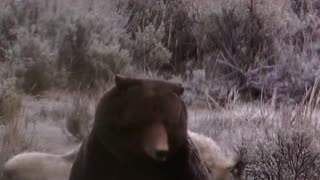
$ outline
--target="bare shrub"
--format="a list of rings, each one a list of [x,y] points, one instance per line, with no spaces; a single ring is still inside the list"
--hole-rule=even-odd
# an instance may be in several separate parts
[[[5,74],[10,77],[17,76],[19,80],[19,85],[28,93],[37,94],[54,86],[60,88],[71,87],[85,89],[98,86],[103,82],[107,81],[113,73],[120,73],[124,71],[131,61],[131,57],[127,51],[120,48],[118,40],[126,37],[119,35],[123,32],[121,25],[120,19],[116,17],[112,17],[96,16],[106,8],[107,3],[99,2],[103,7],[94,6],[94,11],[88,10],[86,15],[82,16],[81,10],[86,9],[87,3],[82,2],[60,1],[51,1],[28,0],[24,1],[1,1],[0,6],[6,11],[0,11],[3,15],[0,19],[1,26],[0,31],[0,60],[11,60],[7,65],[14,70]],[[58,69],[54,64],[58,64]],[[114,11],[110,11],[109,15]],[[116,25],[116,21],[120,22]]]
[[[125,46],[129,51],[133,58],[133,62],[134,62],[140,67],[144,70],[148,69],[155,70],[159,69],[161,66],[169,62],[171,54],[164,46],[161,42],[165,34],[164,29],[162,23],[157,30],[153,24],[149,24],[149,25],[143,28],[144,29],[139,28],[139,29],[135,34],[134,40],[129,40]]]
[[[16,88],[16,84],[15,79],[9,79],[2,82],[1,81],[0,98],[0,124],[7,124],[15,120],[19,114],[21,110],[22,106],[22,99],[21,95]]]
[[[98,41],[94,41],[90,47],[88,53],[89,56],[91,60],[95,67],[95,71],[94,76],[95,76],[97,81],[101,79],[107,81],[113,80],[112,79],[114,74],[122,73],[126,72],[128,67],[129,67],[132,60],[129,51],[125,50],[126,49],[121,49],[120,45],[114,45],[112,44],[108,45]]]
[[[41,92],[51,87],[51,81],[50,72],[48,72],[49,68],[45,63],[41,62],[37,62],[29,66],[24,73],[23,78],[22,87],[24,90],[26,92],[30,94],[39,94],[39,92]]]
[[[17,39],[11,46],[10,50],[7,50],[7,57],[10,61],[10,63],[8,62],[10,68],[10,72],[7,68],[3,71],[8,71],[8,76],[11,77],[17,76],[18,80],[18,85],[26,92],[32,94],[37,94],[41,92],[50,88],[52,80],[52,74],[53,70],[52,63],[52,55],[48,46],[47,42],[41,39],[37,36],[23,28],[17,31]]]
[[[250,1],[250,3],[244,2],[230,3],[223,7],[221,11],[214,11],[203,16],[197,30],[199,47],[204,50],[205,70],[205,76],[212,82],[208,86],[209,91],[208,93],[215,101],[223,103],[228,95],[236,88],[242,99],[247,101],[261,99],[268,100],[275,95],[278,102],[284,102],[288,104],[297,103],[303,97],[305,92],[312,86],[319,71],[318,67],[319,49],[317,45],[319,41],[319,18],[310,11],[303,18],[299,19],[290,11],[284,10],[280,14],[277,9],[266,2],[261,3],[254,1]]]
[[[91,64],[87,61],[86,54],[89,44],[90,35],[88,30],[80,23],[76,23],[75,30],[69,29],[68,33],[64,37],[58,53],[58,57],[57,62],[59,69],[65,68],[70,74],[70,81],[74,83],[77,82],[86,82],[85,78],[89,78],[93,73],[94,70]]]
[[[11,8],[7,6],[4,6],[4,4],[1,4],[0,6],[2,10],[1,12],[0,21],[0,62],[6,60],[6,50],[8,50],[11,41],[16,39],[16,36],[14,31],[15,27],[16,29],[17,21]]]
[[[227,7],[222,7],[222,13],[212,13],[205,17],[199,28],[198,42],[204,51],[204,53],[208,55],[206,68],[207,77],[219,76],[219,73],[233,75],[232,77],[236,77],[240,78],[240,81],[245,81],[244,73],[258,66],[273,64],[276,53],[274,45],[274,37],[272,33],[276,31],[275,27],[266,23],[273,17],[269,16],[269,17],[259,11],[257,3],[251,1],[250,5],[246,3],[233,4]],[[213,71],[214,66],[217,72]]]
[[[290,0],[291,6],[291,7],[293,11],[299,18],[303,18],[308,12],[309,11],[308,4],[309,4],[308,1],[302,0]]]
[[[95,21],[98,21],[99,19],[87,17],[83,19],[76,19],[68,30],[68,32],[64,35],[61,46],[59,47],[57,63],[58,69],[65,70],[68,74],[68,80],[70,87],[84,89],[100,87],[101,82],[107,82],[112,74],[123,72],[132,60],[127,51],[120,49],[120,47],[112,42],[108,42],[108,38],[112,38],[110,34],[109,35],[104,32],[104,26],[100,27],[98,23],[94,25]],[[106,37],[96,36],[101,33],[107,36]]]
[[[317,116],[318,112],[316,107],[319,99],[311,94],[310,101],[305,105],[297,106],[296,108],[282,107],[278,110],[271,106],[271,104],[230,104],[222,109],[210,111],[201,109],[198,113],[190,111],[190,128],[197,132],[201,132],[218,142],[219,144],[239,150],[239,157],[244,164],[245,168],[243,175],[243,179],[249,179],[268,180],[273,179],[277,180],[282,179],[286,180],[297,179],[309,179],[314,180],[319,179],[319,175],[320,158],[318,120]]]
[[[252,178],[261,180],[272,179],[319,179],[320,173],[319,169],[320,163],[320,151],[316,145],[318,142],[311,134],[305,131],[297,131],[292,129],[292,130],[279,131],[274,138],[270,138],[268,143],[264,142],[259,144],[260,145],[256,148],[254,160],[251,161],[247,167],[247,175]]]
[[[73,100],[73,108],[71,112],[67,117],[66,122],[66,128],[70,134],[78,140],[78,141],[82,141],[86,136],[88,133],[90,128],[90,124],[92,121],[92,116],[89,111],[88,106],[88,99],[82,97],[76,96]]]
[[[9,79],[2,82],[0,88],[0,179],[2,173],[1,169],[3,164],[13,155],[19,152],[23,151],[32,147],[32,141],[26,137],[26,131],[27,123],[22,115],[22,96],[16,88],[16,83],[14,79]]]
[[[153,24],[155,31],[159,28],[164,28],[164,34],[158,43],[162,43],[165,48],[169,50],[172,54],[170,58],[170,62],[173,66],[176,72],[183,73],[185,72],[185,63],[189,60],[198,60],[197,47],[195,43],[195,38],[193,32],[192,32],[195,19],[191,14],[195,15],[194,11],[191,11],[191,7],[188,2],[180,0],[169,1],[155,0],[150,1],[142,0],[144,1],[136,0],[124,0],[120,1],[117,1],[119,12],[128,18],[128,22],[125,27],[132,36],[131,38],[135,40],[138,33],[142,31],[152,24]],[[139,51],[143,53],[144,46],[141,46]]]
[[[314,45],[312,38],[317,30],[315,30],[316,28],[302,26],[298,31],[300,33],[299,37],[294,35],[283,41],[278,42],[275,46],[278,49],[282,49],[281,53],[279,54],[277,63],[275,65],[247,72],[246,84],[239,88],[243,92],[252,89],[256,91],[259,96],[263,95],[265,99],[269,99],[273,96],[276,96],[276,101],[281,103],[292,104],[300,103],[306,93],[311,90],[315,85],[318,90],[317,80],[319,72],[319,56],[317,50]],[[308,26],[312,24],[314,25],[317,23],[308,23]]]
[[[302,20],[306,18],[308,15],[313,14],[319,14],[320,10],[319,8],[320,6],[319,1],[315,0],[291,0],[289,1],[291,6],[292,11],[296,14],[298,18]]]

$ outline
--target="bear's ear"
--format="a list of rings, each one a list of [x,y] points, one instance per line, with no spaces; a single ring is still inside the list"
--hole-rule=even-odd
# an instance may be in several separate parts
[[[133,86],[137,85],[141,83],[141,80],[136,79],[128,78],[122,75],[118,74],[114,76],[116,77],[114,78],[116,87],[118,87],[120,89],[126,89],[132,86]]]
[[[174,84],[175,83],[170,83],[169,87],[170,85],[170,87],[173,91],[175,93],[179,96],[181,96],[184,92],[184,88],[180,83]]]
[[[183,94],[184,90],[183,86],[179,83],[163,82],[164,81],[155,80],[137,79],[133,78],[129,78],[119,74],[117,74],[114,79],[115,81],[115,85],[120,89],[127,89],[130,87],[140,85],[143,83],[148,82],[152,84],[155,83],[155,84],[159,83],[160,85],[161,86],[169,89],[179,96],[180,96]]]

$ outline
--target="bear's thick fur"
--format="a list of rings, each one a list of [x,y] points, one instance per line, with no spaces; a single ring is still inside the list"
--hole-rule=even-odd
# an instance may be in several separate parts
[[[92,129],[90,133],[83,143],[71,170],[70,176],[69,180],[130,180],[207,180],[209,177],[201,167],[197,166],[198,160],[195,155],[195,153],[190,150],[193,144],[188,141],[187,128],[187,113],[185,105],[180,97],[183,93],[184,89],[181,85],[162,81],[141,79],[135,79],[127,78],[117,75],[115,78],[115,86],[103,96],[98,104]],[[161,154],[158,159],[156,154]]]

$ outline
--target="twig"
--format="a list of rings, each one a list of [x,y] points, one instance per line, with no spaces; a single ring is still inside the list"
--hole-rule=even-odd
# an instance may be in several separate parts
[[[206,92],[205,94],[208,98],[214,105],[214,106],[220,110],[224,109],[219,105],[217,101],[215,100]]]

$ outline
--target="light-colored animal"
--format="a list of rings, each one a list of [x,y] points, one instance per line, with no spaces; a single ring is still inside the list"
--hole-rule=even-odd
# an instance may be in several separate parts
[[[212,180],[236,180],[241,179],[241,175],[243,170],[243,163],[235,156],[229,155],[214,141],[210,138],[201,134],[190,131],[188,131],[188,133],[196,148],[198,149],[199,155],[202,160],[207,167],[210,174]]]
[[[65,180],[68,178],[71,168],[76,156],[80,146],[78,146],[64,155],[58,155],[46,153],[36,152],[21,153],[8,160],[4,166],[4,173],[6,177],[10,180]],[[233,180],[238,179],[242,171],[238,161],[233,157],[228,157],[223,151],[217,143],[210,138],[195,132],[188,131],[189,136],[198,150],[200,157],[204,162],[205,166],[206,165],[211,176],[211,180]]]
[[[57,154],[53,154],[40,152],[25,152],[17,155],[8,160],[5,164],[3,168],[3,173],[5,178],[9,180],[67,180],[70,172],[71,167],[74,161],[80,146],[78,146],[66,153],[61,155]]]

